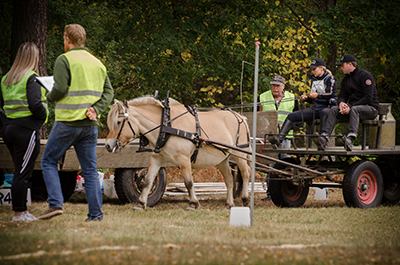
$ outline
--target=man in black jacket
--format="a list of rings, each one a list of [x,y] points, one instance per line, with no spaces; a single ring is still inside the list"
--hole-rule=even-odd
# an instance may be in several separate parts
[[[332,107],[328,114],[326,122],[323,127],[321,135],[315,134],[314,141],[317,145],[319,150],[325,150],[328,139],[328,137],[332,132],[336,123],[337,119],[345,120],[349,121],[349,129],[347,137],[338,137],[338,140],[342,142],[347,151],[351,151],[353,142],[356,138],[360,119],[363,120],[368,120],[373,119],[377,116],[379,109],[379,103],[378,101],[374,78],[370,73],[358,67],[354,56],[350,54],[345,54],[337,65],[340,65],[342,70],[345,75],[344,79],[342,80],[340,92],[338,99],[339,106]]]

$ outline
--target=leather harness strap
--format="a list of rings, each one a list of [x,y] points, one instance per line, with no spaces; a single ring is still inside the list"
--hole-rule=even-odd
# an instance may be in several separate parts
[[[191,157],[191,162],[195,163],[197,158],[198,152],[204,141],[199,139],[201,135],[201,128],[198,117],[197,111],[196,107],[186,106],[188,112],[185,112],[176,117],[171,120],[170,116],[169,95],[169,90],[165,99],[162,103],[163,107],[161,118],[161,125],[158,126],[145,133],[140,135],[140,146],[138,152],[142,152],[153,151],[156,153],[160,153],[160,149],[164,146],[171,135],[173,135],[190,140],[194,145],[195,143],[196,148]],[[192,133],[177,129],[171,127],[171,122],[188,113],[192,114],[195,118],[196,124],[196,133]],[[238,146],[240,130],[240,125],[244,123],[244,119],[228,108],[223,108],[223,110],[229,110],[236,118],[238,122],[237,138],[236,142],[236,146],[240,148],[249,146],[249,140],[250,140],[247,125],[246,128],[247,132],[248,140],[247,144],[239,145]],[[149,140],[147,139],[145,135],[158,128],[160,128],[160,132],[154,150],[144,147],[149,144]],[[225,149],[211,144],[210,145],[226,154]]]

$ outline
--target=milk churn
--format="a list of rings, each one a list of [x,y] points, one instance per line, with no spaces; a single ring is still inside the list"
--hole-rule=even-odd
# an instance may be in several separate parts
[[[382,118],[386,121],[383,125],[382,123],[381,133],[380,148],[383,149],[394,149],[395,144],[396,128],[396,119],[395,121],[393,114],[392,116],[391,109],[392,103],[380,103],[381,107],[383,105],[388,105],[388,107],[389,111],[387,115]],[[369,148],[371,149],[376,148],[377,127],[370,127],[369,138]]]

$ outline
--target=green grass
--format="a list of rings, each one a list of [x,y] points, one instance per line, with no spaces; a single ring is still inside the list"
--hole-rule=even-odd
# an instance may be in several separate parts
[[[10,206],[0,206],[0,264],[400,264],[400,204],[390,207],[386,206],[365,210],[345,207],[340,190],[330,190],[329,200],[315,201],[312,192],[303,208],[292,209],[278,208],[271,202],[261,201],[265,194],[256,194],[253,227],[229,227],[230,212],[224,209],[225,195],[216,195],[204,197],[201,201],[201,208],[195,211],[186,211],[189,202],[185,199],[163,199],[157,206],[141,212],[132,212],[132,205],[121,205],[118,199],[105,199],[103,209],[105,219],[101,222],[84,222],[88,210],[83,194],[75,194],[69,203],[64,204],[64,214],[51,220],[26,223],[11,222],[12,214]],[[33,203],[29,208],[30,212],[37,216],[47,209],[47,203]],[[236,200],[235,204],[240,205],[240,201]]]

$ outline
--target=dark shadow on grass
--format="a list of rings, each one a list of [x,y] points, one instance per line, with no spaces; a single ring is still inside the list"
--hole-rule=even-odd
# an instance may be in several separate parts
[[[72,195],[68,202],[74,204],[84,203],[86,204],[87,202],[85,193],[76,192],[72,194]],[[123,203],[117,198],[110,198],[106,196],[103,195],[103,204],[122,205]]]

